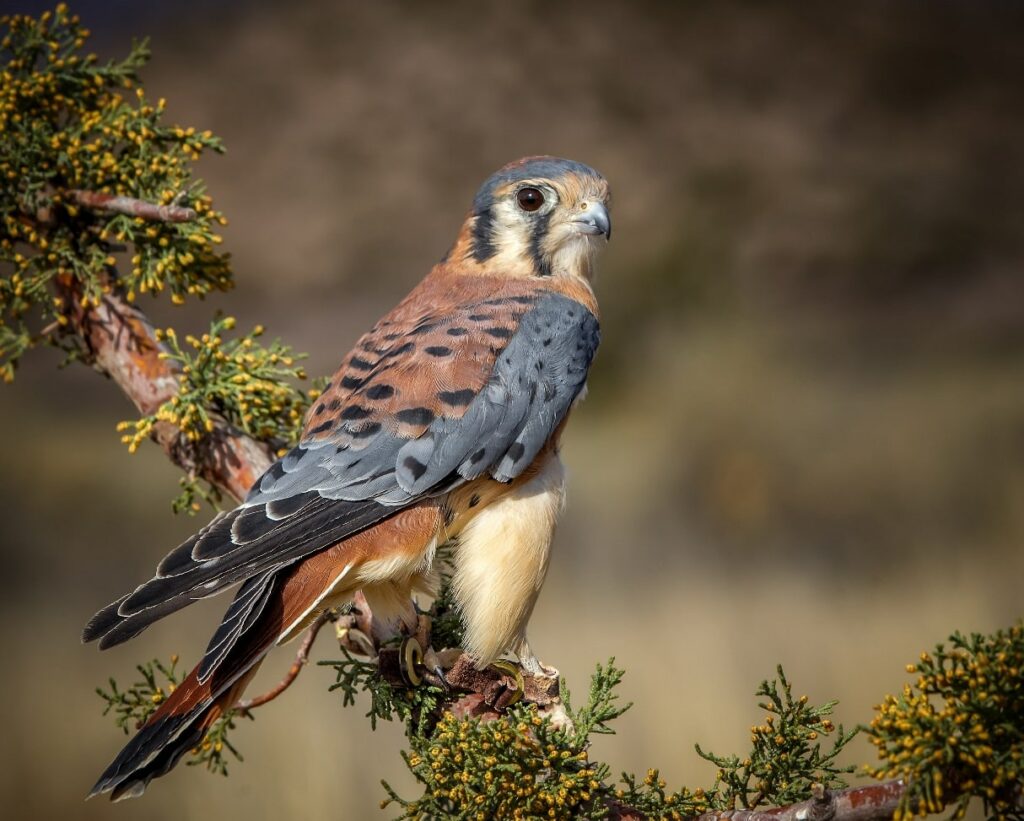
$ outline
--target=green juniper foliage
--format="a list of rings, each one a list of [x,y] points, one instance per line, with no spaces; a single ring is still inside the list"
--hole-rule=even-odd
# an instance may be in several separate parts
[[[778,681],[762,681],[755,695],[767,699],[758,705],[767,712],[763,724],[751,727],[752,748],[746,757],[713,755],[696,748],[699,755],[719,768],[715,785],[709,793],[711,803],[718,809],[752,809],[762,805],[770,796],[770,802],[777,805],[794,803],[809,797],[813,783],[821,783],[826,789],[845,786],[840,774],[853,772],[854,766],[837,767],[835,761],[841,750],[857,733],[856,729],[846,733],[840,725],[831,749],[827,752],[822,750],[818,739],[836,729],[829,717],[838,701],[831,701],[819,706],[809,705],[807,696],[793,697],[791,686],[782,668],[777,666]]]
[[[0,304],[0,379],[12,381],[19,358],[37,343],[55,344],[77,359],[86,351],[69,318],[74,307],[97,307],[105,294],[116,294],[132,303],[142,294],[169,292],[174,303],[233,287],[228,255],[216,249],[222,241],[215,229],[226,223],[192,172],[192,164],[205,151],[223,152],[223,145],[213,134],[163,123],[165,100],[148,101],[137,75],[150,56],[146,43],[136,43],[126,59],[103,64],[82,51],[89,33],[63,4],[36,19],[23,14],[0,18]],[[160,420],[179,426],[184,444],[195,447],[213,430],[215,415],[277,450],[294,442],[314,391],[302,392],[293,383],[306,375],[295,363],[303,357],[276,340],[266,347],[257,341],[263,328],[234,339],[225,338],[235,319],[219,316],[200,338],[188,336],[182,346],[173,328],[157,334],[180,381],[179,394],[151,414],[119,426],[133,452]],[[190,208],[195,217],[183,222],[156,221],[83,207],[75,196],[82,191]],[[201,500],[216,505],[219,493],[193,476],[184,477],[174,510],[197,511]]]
[[[954,633],[945,644],[939,644],[932,653],[922,653],[918,662],[907,666],[908,672],[919,674],[916,683],[905,685],[900,696],[886,696],[867,732],[885,763],[869,771],[876,778],[903,777],[910,782],[895,821],[902,821],[940,811],[946,803],[954,806],[953,818],[963,818],[972,797],[980,797],[989,819],[1024,819],[1024,806],[1021,802],[1021,785],[1024,775],[1024,623],[988,635]]]
[[[157,421],[166,421],[179,427],[189,441],[197,442],[214,429],[213,415],[220,415],[233,425],[254,438],[275,443],[280,447],[295,443],[310,396],[294,388],[288,380],[306,378],[306,372],[294,363],[306,355],[293,353],[290,347],[276,340],[266,347],[256,341],[265,331],[259,326],[249,333],[234,339],[225,339],[224,332],[235,329],[235,318],[228,316],[215,319],[208,332],[199,337],[188,335],[182,347],[173,328],[157,331],[157,338],[167,345],[168,350],[159,356],[175,363],[180,374],[179,393],[153,413],[134,422],[121,422],[119,428],[125,433],[123,440],[132,452],[146,439]]]
[[[68,306],[51,288],[61,276],[75,281],[84,303],[97,305],[102,295],[116,288],[133,301],[138,293],[169,291],[174,301],[232,287],[228,256],[216,249],[221,240],[214,230],[225,222],[191,172],[191,163],[206,151],[222,152],[221,142],[209,132],[163,124],[164,101],[149,101],[138,83],[137,73],[150,56],[146,43],[136,43],[126,59],[100,65],[94,56],[81,53],[89,33],[63,4],[37,18],[16,14],[0,18],[0,210],[0,374],[8,382],[21,355],[42,340],[73,347],[75,341],[43,329],[47,326],[66,327]],[[131,197],[155,203],[186,205],[195,211],[195,219],[185,222],[152,222],[120,214],[98,213],[78,205],[72,192],[83,191]],[[118,266],[117,253],[128,261]]]

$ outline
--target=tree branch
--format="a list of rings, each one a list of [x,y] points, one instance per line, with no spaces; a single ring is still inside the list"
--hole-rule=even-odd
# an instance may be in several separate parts
[[[72,189],[66,192],[67,197],[80,206],[97,210],[110,211],[153,221],[172,222],[189,222],[196,219],[197,213],[194,209],[173,204],[156,204],[129,197],[89,191]]]
[[[86,347],[89,359],[96,368],[110,377],[143,414],[149,415],[177,394],[179,384],[177,370],[173,362],[159,357],[166,349],[156,338],[153,326],[143,313],[120,296],[115,289],[101,297],[99,306],[83,305],[82,294],[76,280],[70,275],[61,275],[57,281],[57,288],[70,307],[69,320]],[[186,442],[175,425],[161,421],[155,425],[152,436],[174,463],[193,476],[198,476],[240,501],[256,480],[271,464],[270,449],[218,418],[211,434],[200,444]]]
[[[893,817],[907,786],[902,778],[861,787],[853,787],[840,790],[826,790],[819,784],[814,785],[812,799],[788,806],[761,810],[743,810],[706,813],[695,821],[884,821]]]

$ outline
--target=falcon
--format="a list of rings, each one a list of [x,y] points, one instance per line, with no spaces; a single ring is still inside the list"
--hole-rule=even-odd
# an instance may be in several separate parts
[[[236,509],[222,513],[163,559],[151,579],[97,613],[84,629],[83,640],[107,648],[136,636],[154,622],[194,602],[241,583],[201,661],[122,750],[96,783],[91,795],[112,792],[112,799],[140,796],[151,779],[167,773],[239,697],[270,648],[296,636],[324,610],[342,605],[361,589],[376,617],[415,627],[414,590],[433,590],[436,547],[452,541],[452,587],[465,630],[463,648],[480,668],[512,653],[528,675],[545,674],[527,640],[527,624],[546,574],[555,523],[564,502],[565,476],[558,442],[574,403],[581,398],[599,339],[598,306],[591,286],[596,255],[611,234],[608,184],[598,172],[578,162],[540,155],[512,162],[489,177],[481,187],[451,249],[406,298],[359,339],[307,416],[300,442],[267,470]]]

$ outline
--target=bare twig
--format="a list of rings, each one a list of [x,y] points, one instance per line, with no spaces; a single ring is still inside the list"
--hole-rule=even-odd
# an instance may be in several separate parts
[[[82,190],[70,190],[66,192],[69,199],[85,208],[115,212],[152,221],[173,222],[189,222],[197,219],[197,213],[194,209],[174,204],[156,204],[129,197]]]
[[[261,695],[248,699],[241,700],[235,704],[234,709],[245,712],[265,704],[273,700],[283,693],[295,680],[308,661],[309,652],[321,628],[327,623],[334,620],[333,612],[327,611],[318,616],[308,629],[292,664],[284,678],[274,687]]]

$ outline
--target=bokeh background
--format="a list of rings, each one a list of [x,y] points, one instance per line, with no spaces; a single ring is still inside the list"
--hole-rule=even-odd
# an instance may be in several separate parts
[[[171,119],[221,134],[230,150],[199,169],[226,214],[238,285],[235,293],[177,310],[153,303],[158,321],[199,328],[220,307],[309,351],[312,373],[329,373],[359,333],[406,292],[448,246],[479,182],[500,164],[527,153],[553,153],[592,163],[613,182],[615,232],[597,282],[605,336],[586,401],[565,437],[572,490],[548,581],[533,623],[534,645],[582,697],[592,665],[613,655],[629,671],[622,694],[637,704],[594,750],[619,770],[659,766],[671,784],[708,785],[715,773],[691,751],[694,741],[717,752],[742,751],[760,714],[750,694],[779,661],[811,699],[839,698],[838,718],[849,725],[870,719],[874,702],[904,683],[903,665],[954,629],[988,631],[1024,615],[1024,48],[1024,5],[1006,2],[723,3],[375,3],[89,2],[77,3],[101,55],[123,54],[132,35],[151,35],[154,57],[144,76],[149,94],[168,98]],[[0,394],[0,426],[6,431],[0,475],[0,628],[2,635],[0,798],[7,818],[378,818],[382,776],[411,794],[399,757],[400,727],[370,730],[360,708],[343,710],[326,671],[310,667],[292,691],[234,734],[247,759],[225,780],[182,766],[136,803],[81,802],[87,787],[123,742],[92,691],[109,673],[130,681],[135,662],[176,652],[194,660],[225,601],[204,602],[106,655],[78,644],[79,629],[95,609],[150,574],[156,560],[201,522],[170,514],[177,473],[152,446],[129,457],[113,427],[132,410],[110,384],[79,365],[57,373],[55,356],[40,350]],[[291,661],[286,649],[265,665],[262,682],[275,681]],[[857,741],[848,761],[871,761],[868,744]],[[333,656],[330,639],[319,642],[317,658]]]

